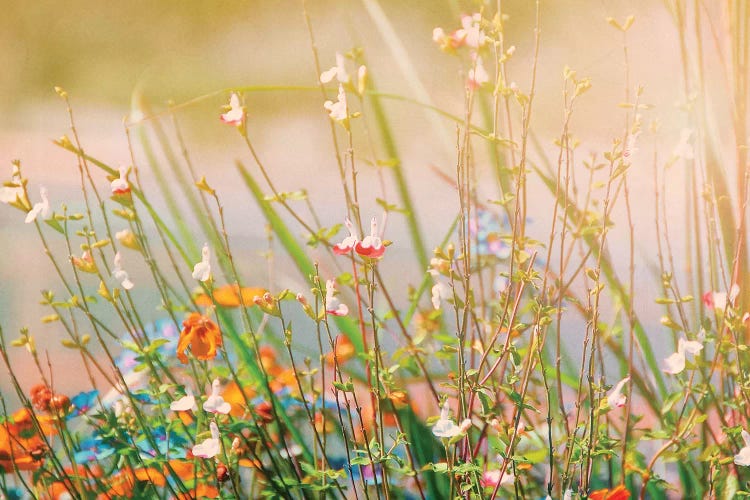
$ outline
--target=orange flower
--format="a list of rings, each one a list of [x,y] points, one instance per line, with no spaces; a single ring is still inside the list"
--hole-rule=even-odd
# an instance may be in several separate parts
[[[262,296],[266,293],[266,289],[255,287],[242,287],[241,290],[237,284],[228,284],[223,286],[213,289],[213,300],[208,295],[201,293],[195,297],[195,301],[199,306],[206,307],[215,304],[225,307],[238,307],[244,304],[247,308],[254,305],[253,297]]]
[[[230,415],[237,417],[244,415],[246,404],[246,398],[248,402],[254,397],[255,392],[250,388],[241,389],[235,381],[230,381],[225,387],[221,397],[231,405]]]
[[[28,471],[37,469],[42,463],[47,450],[46,444],[34,423],[31,410],[23,408],[14,413],[10,418],[0,425],[0,473],[6,473],[14,471],[14,467],[20,470]],[[52,422],[54,417],[47,415],[36,415],[41,433],[50,436],[57,432]]]
[[[269,386],[273,392],[277,392],[286,387],[291,391],[292,395],[299,394],[299,389],[297,383],[297,379],[294,370],[290,368],[279,371],[273,374],[273,379],[269,381]]]
[[[154,468],[139,468],[135,470],[128,467],[123,469],[110,479],[109,484],[110,488],[107,494],[110,496],[119,496],[131,497],[135,486],[137,482],[148,482],[153,484],[158,487],[163,487],[166,483],[166,478],[160,471]]]
[[[630,498],[630,493],[625,486],[622,484],[611,490],[609,489],[603,489],[592,492],[589,496],[589,500],[626,500]]]
[[[191,313],[184,322],[177,348],[177,357],[184,364],[188,363],[187,357],[184,352],[189,345],[191,349],[191,353],[199,360],[207,360],[215,358],[217,349],[222,345],[222,335],[217,325],[208,318],[198,313]]]
[[[342,334],[337,336],[335,343],[335,351],[333,352],[326,354],[326,360],[327,364],[333,366],[336,361],[341,364],[354,356],[356,352],[354,345],[348,337]]]

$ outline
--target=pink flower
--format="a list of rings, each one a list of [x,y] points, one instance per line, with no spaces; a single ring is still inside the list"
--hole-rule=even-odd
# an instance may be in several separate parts
[[[345,225],[349,232],[349,236],[347,237],[339,243],[333,246],[333,252],[338,255],[343,255],[351,252],[352,250],[358,242],[358,238],[355,232],[353,225],[347,217],[345,220]]]
[[[338,298],[335,297],[335,280],[326,280],[326,294],[325,305],[327,314],[338,316],[344,316],[349,313],[348,307],[344,304],[339,302]]]
[[[111,182],[111,191],[113,195],[126,195],[130,193],[131,189],[129,183],[127,179],[127,175],[129,171],[129,167],[125,166],[121,166],[118,170],[119,170],[119,178]]]
[[[472,15],[464,15],[461,19],[462,28],[456,31],[453,36],[467,46],[471,48],[476,49],[483,46],[486,40],[484,32],[480,29],[481,17],[481,13],[475,13]]]
[[[220,120],[224,123],[234,126],[239,126],[243,124],[246,116],[245,109],[241,104],[238,93],[232,92],[230,99],[229,110],[226,112],[220,115]]]
[[[212,413],[229,414],[231,410],[231,404],[225,401],[220,394],[221,385],[219,379],[214,379],[212,383],[212,390],[211,394],[203,405],[203,410]]]
[[[371,232],[369,236],[367,236],[360,242],[355,245],[355,251],[361,256],[374,259],[382,257],[385,251],[385,246],[382,242],[382,234],[378,232],[377,220],[374,216],[371,221]],[[385,226],[385,216],[384,214],[383,222],[383,226]]]
[[[708,291],[703,294],[702,299],[705,306],[709,309],[714,309],[724,311],[728,304],[733,305],[740,292],[739,286],[735,283],[730,288],[729,293],[723,292]]]
[[[221,450],[220,436],[218,428],[215,422],[211,421],[210,426],[211,437],[206,439],[201,443],[193,446],[192,451],[193,455],[200,458],[212,458],[219,454]]]
[[[499,483],[500,485],[513,484],[515,481],[515,476],[507,468],[504,475],[500,478],[501,469],[496,469],[494,470],[489,470],[485,471],[482,475],[481,483],[483,487],[490,487],[495,488]]]

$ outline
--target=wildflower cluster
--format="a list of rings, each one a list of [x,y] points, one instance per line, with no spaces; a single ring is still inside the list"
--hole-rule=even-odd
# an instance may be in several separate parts
[[[326,220],[315,211],[306,191],[280,192],[253,135],[252,87],[234,88],[217,119],[219,102],[206,120],[233,138],[254,164],[237,163],[238,175],[268,223],[270,247],[262,254],[272,269],[279,249],[284,252],[285,278],[245,273],[244,256],[258,254],[235,244],[224,217],[232,209],[205,176],[197,177],[180,133],[176,149],[161,132],[164,149],[185,151],[184,163],[192,182],[157,179],[152,187],[141,185],[143,163],[132,150],[132,164],[116,167],[85,152],[70,112],[72,135],[55,143],[75,156],[85,209],[72,213],[57,194],[29,181],[16,161],[0,193],[0,202],[15,210],[21,228],[34,229],[61,285],[42,293],[43,321],[81,361],[80,393],[65,394],[56,388],[58,373],[40,352],[40,337],[25,327],[13,341],[0,328],[0,351],[17,400],[0,395],[0,498],[24,494],[37,498],[465,498],[626,499],[635,493],[660,499],[677,487],[685,494],[725,498],[750,495],[750,388],[747,377],[750,311],[746,222],[721,226],[730,193],[714,194],[723,184],[715,177],[692,202],[695,251],[687,259],[707,254],[712,266],[684,279],[675,266],[665,202],[656,203],[659,297],[638,291],[630,177],[644,143],[650,113],[641,90],[626,92],[624,129],[605,152],[581,159],[571,117],[592,82],[566,67],[561,78],[564,122],[551,161],[542,147],[532,154],[537,45],[527,95],[510,79],[515,46],[506,47],[506,14],[500,10],[464,14],[451,29],[435,28],[431,37],[441,51],[460,57],[466,109],[461,118],[428,103],[415,103],[451,122],[457,133],[455,178],[436,168],[455,192],[456,214],[443,224],[427,213],[443,234],[424,236],[388,121],[360,49],[335,54],[335,65],[311,76],[321,93],[315,103],[331,131],[341,186],[343,220]],[[659,180],[678,162],[704,169],[702,135],[686,127],[666,160],[654,154],[657,199]],[[549,189],[551,211],[541,225],[531,223],[530,177]],[[150,200],[155,187],[166,195],[182,188],[188,213],[171,203],[162,209]],[[621,204],[627,220],[625,254],[614,253],[612,236]],[[370,167],[397,187],[398,199],[390,199],[386,183],[361,183],[358,176]],[[126,127],[162,127],[161,113],[131,117]],[[662,319],[650,325],[635,305],[661,309]],[[375,122],[385,139],[382,149],[372,144],[369,123]],[[635,20],[607,22],[625,35]],[[534,29],[538,45],[541,17],[537,11]],[[23,373],[11,355],[24,359]],[[489,161],[475,150],[487,147]],[[294,237],[302,231],[308,248]],[[582,168],[590,185],[580,185]]]

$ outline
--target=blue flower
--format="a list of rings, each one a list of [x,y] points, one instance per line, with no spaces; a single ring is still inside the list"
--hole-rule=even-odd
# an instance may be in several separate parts
[[[84,414],[90,410],[97,402],[99,393],[96,389],[88,392],[82,392],[78,394],[71,399],[71,407],[72,411],[68,414],[67,418],[70,419]]]

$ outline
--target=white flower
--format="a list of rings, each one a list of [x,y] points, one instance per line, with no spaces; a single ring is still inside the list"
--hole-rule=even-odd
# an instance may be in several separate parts
[[[231,405],[223,399],[220,393],[221,385],[219,379],[214,379],[212,383],[212,390],[211,394],[203,405],[203,410],[212,413],[228,414],[231,410]]]
[[[444,29],[441,27],[435,27],[433,30],[432,34],[432,38],[433,42],[440,44],[445,40],[446,36]]]
[[[441,409],[440,417],[433,427],[432,431],[435,436],[439,438],[451,438],[465,433],[471,425],[471,421],[469,419],[465,419],[460,426],[455,425],[452,419],[449,418],[449,408],[447,400]]]
[[[243,124],[246,115],[244,107],[241,104],[239,96],[237,93],[233,92],[230,97],[230,102],[228,111],[220,115],[220,120],[224,123],[235,126]]]
[[[611,408],[618,407],[623,407],[627,401],[627,397],[621,393],[625,385],[630,379],[629,375],[617,383],[610,393],[606,396],[607,406]]]
[[[743,429],[741,433],[745,446],[740,450],[738,454],[734,456],[734,463],[741,466],[750,466],[750,433]]]
[[[490,81],[490,77],[484,67],[481,57],[477,57],[473,68],[470,69],[468,73],[468,82],[471,87],[476,88]]]
[[[202,259],[200,263],[195,264],[192,275],[193,278],[202,282],[207,281],[210,277],[211,272],[210,259],[210,252],[207,242],[202,249]]]
[[[563,496],[563,500],[572,500],[572,495],[573,493],[571,489],[566,489]]]
[[[325,305],[327,313],[336,316],[344,316],[349,313],[348,307],[344,304],[339,302],[338,298],[335,297],[335,280],[326,280],[326,294]]]
[[[681,337],[678,341],[678,350],[667,358],[665,360],[665,365],[664,372],[675,375],[681,373],[684,369],[686,360],[685,355],[686,353],[695,355],[703,349],[703,345],[697,341],[688,341]]]
[[[8,204],[12,204],[24,199],[24,190],[22,186],[22,180],[19,166],[14,163],[12,171],[11,182],[12,186],[0,186],[0,203]]]
[[[680,139],[677,145],[673,151],[673,156],[684,159],[689,160],[694,158],[694,151],[693,147],[691,143],[691,138],[693,134],[693,130],[691,129],[685,128],[681,130]]]
[[[440,309],[441,304],[441,300],[446,300],[451,297],[451,290],[446,284],[441,281],[435,284],[432,288],[432,297],[431,299],[434,309]]]
[[[725,310],[727,305],[727,294],[724,292],[713,292],[713,307],[718,310]]]
[[[170,410],[175,411],[193,411],[197,410],[196,400],[190,389],[186,387],[186,395],[170,404]]]
[[[736,299],[740,293],[740,289],[738,283],[734,283],[730,288],[728,297],[729,303],[734,304]]]
[[[42,200],[41,202],[34,204],[32,210],[28,212],[25,219],[25,223],[30,223],[34,221],[40,213],[45,220],[49,216],[50,208],[49,202],[47,196],[47,191],[45,187],[40,187],[40,196]],[[15,201],[15,195],[14,197],[12,201]]]
[[[336,121],[343,121],[348,118],[348,114],[346,94],[343,85],[339,83],[338,99],[335,103],[329,100],[324,103],[324,108],[328,111],[330,118]]]
[[[126,290],[130,290],[134,287],[134,283],[130,280],[127,272],[123,270],[122,265],[122,258],[120,252],[116,252],[114,259],[114,268],[112,274],[114,278],[120,282],[122,287]]]
[[[221,450],[221,446],[219,432],[218,428],[215,422],[211,421],[210,426],[211,437],[192,447],[192,452],[195,457],[204,458],[212,458],[219,454]]]
[[[335,77],[339,83],[346,84],[350,82],[350,77],[345,68],[345,59],[343,55],[337,52],[336,55],[336,65],[332,67],[328,70],[321,73],[320,78],[321,83],[329,83]]]

